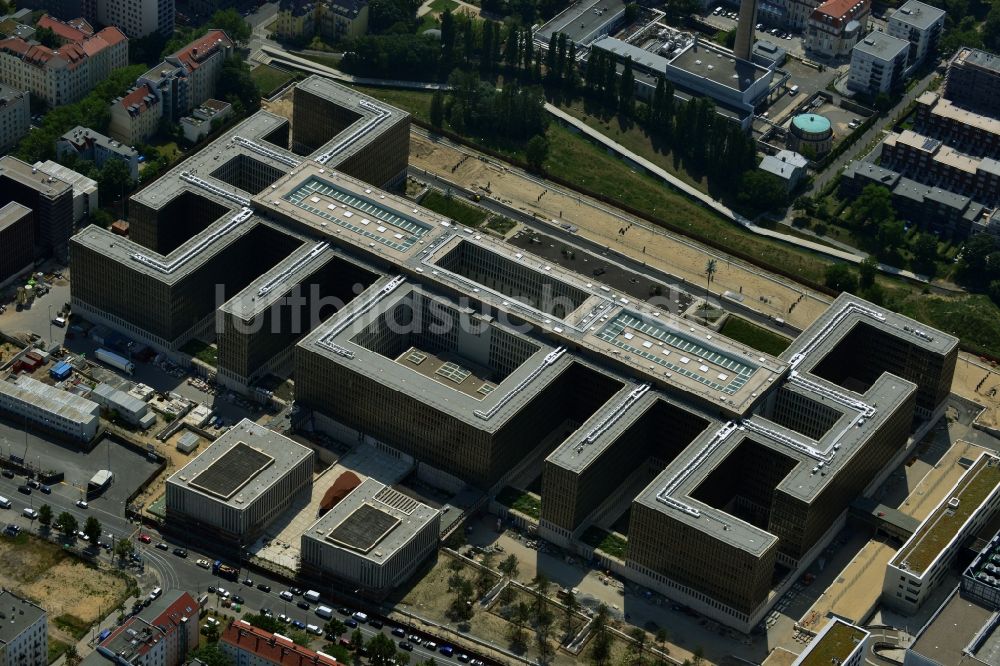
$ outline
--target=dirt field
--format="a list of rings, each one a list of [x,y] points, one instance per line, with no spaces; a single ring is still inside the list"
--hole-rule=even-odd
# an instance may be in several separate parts
[[[631,226],[622,237],[618,232],[623,226],[622,220],[589,204],[587,199],[555,191],[547,191],[540,185],[517,172],[492,163],[469,158],[453,148],[430,141],[418,135],[411,135],[410,161],[412,165],[439,175],[463,187],[474,189],[488,186],[492,196],[538,217],[572,223],[580,228],[581,235],[699,285],[705,284],[704,269],[709,256],[708,249],[662,232]],[[712,286],[712,292],[721,293],[727,290],[743,294],[745,303],[766,314],[781,318],[801,329],[814,321],[827,307],[828,299],[791,282],[770,280],[758,270],[723,257],[718,263]],[[805,295],[790,314],[787,309]]]
[[[971,354],[961,353],[956,368],[951,391],[961,396],[974,401],[984,406],[984,410],[977,420],[982,424],[989,427],[1000,427],[1000,371]]]
[[[0,570],[0,587],[8,588],[32,600],[48,611],[50,637],[73,645],[91,624],[106,615],[125,599],[127,588],[125,580],[102,571],[70,556],[54,544],[21,535],[16,539],[0,540],[0,560],[5,564]]]

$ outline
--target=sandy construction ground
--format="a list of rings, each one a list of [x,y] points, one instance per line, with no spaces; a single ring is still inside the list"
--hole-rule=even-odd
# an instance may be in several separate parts
[[[730,291],[743,294],[745,303],[766,314],[783,318],[794,327],[803,328],[811,323],[826,309],[829,299],[792,282],[766,275],[760,270],[693,242],[663,232],[632,225],[622,237],[618,231],[628,224],[604,209],[604,204],[560,190],[549,190],[518,170],[466,156],[454,147],[429,140],[417,134],[411,134],[410,163],[466,188],[475,189],[488,186],[492,196],[538,217],[570,223],[578,227],[581,235],[700,286],[705,283],[704,270],[709,256],[721,257],[712,285],[713,292]],[[788,313],[789,306],[798,301],[792,313]]]
[[[127,587],[124,580],[73,558],[61,550],[58,545],[33,539],[23,542],[6,540],[0,541],[0,562],[5,563],[0,569],[0,587],[11,589],[40,605],[48,611],[49,636],[74,645],[77,639],[58,626],[56,619],[66,615],[72,624],[88,626],[106,615],[124,599]]]
[[[967,399],[972,400],[984,406],[984,410],[978,418],[979,422],[985,426],[996,427],[1000,424],[1000,370],[975,356],[967,353],[961,353],[957,363],[951,391]]]

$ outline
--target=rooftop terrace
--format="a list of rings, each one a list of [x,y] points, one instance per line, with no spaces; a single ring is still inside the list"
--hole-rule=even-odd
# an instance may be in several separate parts
[[[907,541],[892,560],[894,566],[921,575],[929,568],[942,552],[960,533],[969,520],[978,512],[985,501],[1000,490],[1000,459],[988,454],[983,453],[921,525],[917,532]]]
[[[834,619],[830,624],[809,646],[794,666],[829,666],[833,663],[843,663],[869,634],[864,629]]]

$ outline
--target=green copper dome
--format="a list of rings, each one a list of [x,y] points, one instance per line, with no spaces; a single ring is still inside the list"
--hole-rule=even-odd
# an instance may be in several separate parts
[[[830,121],[826,118],[822,116],[814,114],[801,114],[793,118],[793,123],[795,127],[804,132],[815,134],[821,134],[830,131],[831,127]]]

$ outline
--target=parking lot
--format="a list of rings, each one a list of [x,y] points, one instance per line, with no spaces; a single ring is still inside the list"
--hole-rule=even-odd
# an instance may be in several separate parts
[[[790,32],[783,28],[779,28],[768,24],[766,17],[758,13],[758,21],[755,33],[755,40],[764,40],[773,42],[791,54],[805,56],[801,36]],[[730,6],[710,5],[711,11],[701,19],[707,24],[721,31],[728,31],[736,29],[738,25],[738,10]],[[721,6],[721,12],[716,12]]]

